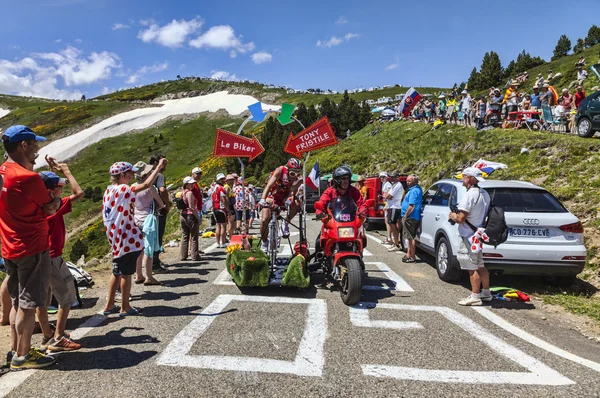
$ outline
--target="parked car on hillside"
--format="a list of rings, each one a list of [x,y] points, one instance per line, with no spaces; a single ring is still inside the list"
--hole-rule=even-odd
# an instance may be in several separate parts
[[[493,204],[504,209],[506,222],[509,228],[509,235],[506,242],[498,246],[484,245],[483,255],[486,268],[493,272],[515,275],[539,275],[571,279],[583,270],[587,254],[583,237],[583,227],[580,221],[562,205],[558,199],[546,190],[529,182],[517,181],[499,181],[487,180],[479,185],[489,193]],[[456,256],[459,244],[458,226],[449,224],[448,217],[451,207],[457,204],[466,192],[460,180],[445,179],[437,182],[424,192],[421,228],[417,242],[419,248],[435,256],[436,269],[440,278],[445,281],[457,281],[461,276],[461,272]]]
[[[600,90],[584,98],[579,106],[577,115],[575,117],[575,121],[577,128],[578,135],[581,137],[588,138],[592,137],[596,132],[600,131]]]

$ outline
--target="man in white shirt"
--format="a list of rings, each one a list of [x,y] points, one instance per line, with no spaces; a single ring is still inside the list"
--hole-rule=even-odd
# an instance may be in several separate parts
[[[391,188],[391,184],[389,181],[389,176],[387,172],[383,171],[378,175],[381,181],[382,187],[382,197],[385,202],[384,213],[387,214],[387,209],[388,209],[386,196],[388,192]],[[386,218],[385,222],[386,226],[387,234],[387,238],[383,242],[384,245],[389,245],[393,244],[391,237],[391,230]]]
[[[578,68],[577,78],[579,86],[580,85],[582,85],[584,80],[587,78],[588,74],[586,70],[584,70],[580,65]]]
[[[457,256],[461,269],[469,271],[472,293],[465,299],[459,301],[459,305],[468,306],[481,306],[483,301],[488,302],[493,298],[490,291],[489,274],[484,264],[482,250],[473,250],[471,239],[477,233],[475,229],[483,227],[491,200],[487,192],[479,188],[478,183],[484,181],[481,170],[473,167],[469,167],[462,171],[462,183],[468,191],[457,205],[459,213],[451,212],[448,218],[458,224],[458,231],[461,238],[458,250]],[[483,284],[483,290],[480,289]]]
[[[465,125],[470,127],[471,125],[471,119],[470,112],[472,100],[472,98],[468,92],[467,93],[467,89],[462,91],[463,98],[461,112],[463,113],[464,117]]]
[[[404,189],[399,179],[399,173],[395,171],[390,175],[391,181],[391,187],[385,196],[388,201],[388,213],[387,222],[390,228],[393,238],[393,245],[387,251],[393,252],[400,251],[399,231],[400,229],[401,213],[402,201],[404,194]]]

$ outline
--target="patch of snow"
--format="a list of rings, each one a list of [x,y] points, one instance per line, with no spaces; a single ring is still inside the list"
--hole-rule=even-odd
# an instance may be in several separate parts
[[[4,117],[5,116],[12,111],[0,108],[0,118]]]
[[[174,115],[189,114],[203,112],[214,112],[224,108],[230,115],[237,115],[247,110],[248,106],[259,101],[248,95],[229,94],[225,91],[208,95],[158,102],[164,106],[138,109],[122,113],[104,120],[96,125],[64,138],[52,142],[40,149],[40,159],[44,159],[47,154],[61,161],[72,157],[85,148],[106,138],[118,136],[134,130],[146,129],[161,120]],[[263,111],[271,110],[276,111],[280,110],[280,106],[263,104]],[[46,165],[44,161],[37,163],[36,168],[42,167]]]

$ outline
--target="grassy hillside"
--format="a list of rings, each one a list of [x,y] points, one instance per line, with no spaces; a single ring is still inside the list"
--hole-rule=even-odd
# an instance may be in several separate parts
[[[137,104],[104,101],[74,102],[67,102],[37,99],[30,99],[22,97],[0,96],[0,108],[12,110],[9,114],[0,119],[0,131],[14,124],[21,124],[29,126],[37,133],[46,137],[50,140],[58,138],[83,129],[89,124],[96,123],[108,117],[141,106]]]

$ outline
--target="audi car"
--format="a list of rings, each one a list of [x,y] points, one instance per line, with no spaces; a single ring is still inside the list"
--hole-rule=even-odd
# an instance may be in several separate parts
[[[586,249],[584,245],[583,226],[576,216],[569,212],[554,195],[542,188],[531,183],[522,181],[503,181],[487,180],[479,185],[487,191],[493,204],[503,209],[510,234],[506,242],[497,246],[484,245],[483,255],[486,268],[492,272],[516,275],[541,275],[568,281],[583,270],[586,259]],[[450,224],[448,220],[451,207],[455,206],[467,192],[460,180],[445,179],[437,182],[424,192],[421,227],[417,242],[419,248],[435,256],[438,275],[443,281],[455,281],[461,278],[461,272],[456,256],[460,240],[458,233],[458,226]]]

